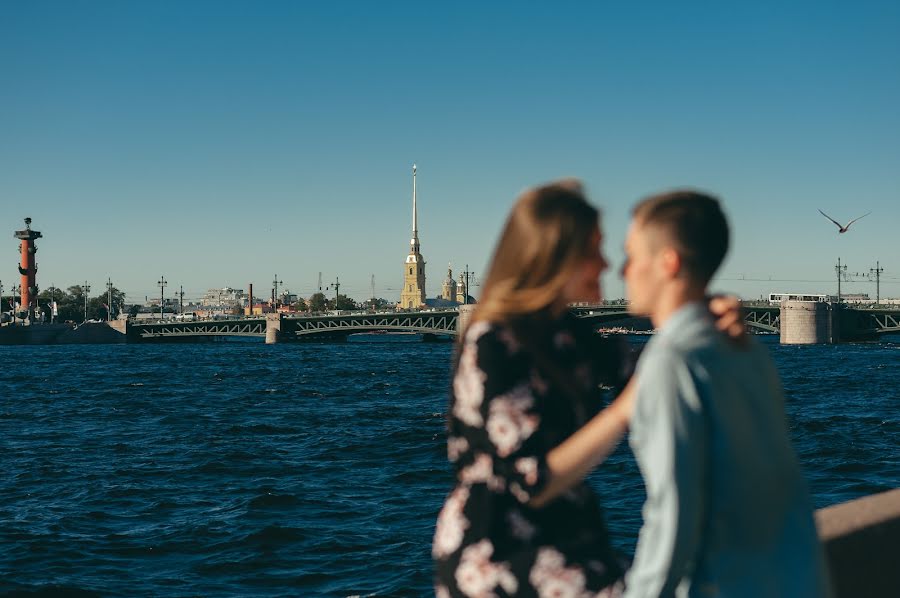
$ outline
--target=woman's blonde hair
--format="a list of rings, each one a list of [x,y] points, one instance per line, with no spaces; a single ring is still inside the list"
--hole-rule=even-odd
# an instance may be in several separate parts
[[[599,225],[599,211],[587,202],[580,180],[565,179],[527,190],[517,200],[507,220],[495,249],[484,285],[482,296],[472,316],[473,321],[507,322],[511,319],[549,311],[559,300],[564,287],[574,274],[587,253],[592,235]]]

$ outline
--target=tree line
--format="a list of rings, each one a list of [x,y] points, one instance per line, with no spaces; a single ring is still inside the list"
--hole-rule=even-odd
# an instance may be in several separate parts
[[[362,302],[358,302],[342,294],[338,294],[336,298],[332,298],[326,297],[324,293],[318,292],[310,296],[308,300],[300,299],[292,306],[298,311],[302,311],[321,312],[335,310],[342,310],[340,311],[374,308],[379,309],[394,305],[394,303],[382,298]]]
[[[64,290],[60,288],[51,288],[43,290],[38,294],[38,304],[40,309],[44,311],[46,319],[50,319],[52,301],[57,303],[57,312],[56,321],[81,323],[86,320],[106,320],[110,311],[112,320],[119,316],[125,305],[125,293],[113,286],[111,294],[112,298],[111,309],[106,309],[109,302],[109,296],[104,286],[104,291],[92,297],[88,295],[82,285],[73,285]],[[373,308],[380,309],[393,306],[394,302],[381,298],[359,302],[343,294],[339,294],[335,297],[327,297],[324,293],[318,292],[306,299],[300,299],[292,306],[298,311],[323,312],[335,310],[343,311]],[[2,311],[9,312],[20,298],[16,295],[7,295],[2,298]],[[128,314],[134,316],[139,309],[137,305],[132,305]],[[171,307],[164,307],[164,311],[172,313]]]
[[[112,303],[109,302],[110,297],[104,285],[104,292],[93,297],[87,296],[87,302],[85,299],[87,294],[81,285],[73,285],[64,290],[60,288],[51,288],[40,291],[37,297],[38,306],[45,314],[46,320],[50,319],[52,304],[55,300],[57,307],[57,315],[55,319],[60,322],[69,321],[80,323],[86,319],[106,320],[110,313],[113,319],[117,317],[125,303],[125,294],[113,286],[111,293]],[[10,311],[19,300],[18,295],[6,295],[2,300],[2,311]],[[110,309],[106,309],[109,303]]]

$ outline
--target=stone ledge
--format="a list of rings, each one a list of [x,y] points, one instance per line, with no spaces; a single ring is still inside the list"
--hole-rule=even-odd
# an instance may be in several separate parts
[[[900,596],[900,488],[820,509],[814,514],[819,534],[828,561],[836,598],[852,597],[856,598]]]

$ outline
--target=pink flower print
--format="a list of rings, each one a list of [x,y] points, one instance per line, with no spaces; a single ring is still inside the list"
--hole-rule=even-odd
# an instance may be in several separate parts
[[[528,579],[537,591],[540,598],[580,598],[589,596],[585,588],[586,578],[581,568],[576,566],[566,567],[563,554],[553,548],[545,547],[540,549]]]
[[[464,437],[449,436],[447,442],[447,452],[449,461],[454,462],[458,461],[460,456],[469,449],[469,444],[466,438]]]
[[[496,563],[491,561],[490,557],[493,553],[493,545],[489,540],[484,539],[479,542],[465,548],[462,553],[460,563],[456,570],[455,577],[459,590],[467,596],[474,598],[496,598],[495,589],[499,586],[509,595],[515,594],[518,588],[518,582],[506,563]]]
[[[458,549],[462,542],[465,531],[471,525],[462,511],[469,497],[469,489],[463,485],[455,489],[446,500],[445,504],[438,517],[432,549],[432,553],[435,558],[445,558]]]
[[[509,485],[509,490],[512,495],[520,502],[524,504],[529,502],[530,496],[522,487],[518,482],[511,482]]]
[[[503,480],[494,474],[493,467],[493,462],[490,456],[484,453],[479,453],[471,465],[460,470],[459,475],[459,480],[464,484],[486,483],[490,489],[502,491],[504,486]]]
[[[624,595],[625,589],[623,581],[618,581],[603,589],[597,594],[597,598],[620,598]]]
[[[510,355],[516,353],[521,349],[521,345],[515,335],[507,328],[501,328],[498,332],[498,338],[503,344]]]
[[[538,479],[538,462],[536,458],[531,457],[517,459],[514,466],[517,472],[521,474],[526,484],[532,486],[536,484]]]
[[[533,538],[537,530],[535,526],[524,517],[520,511],[516,510],[512,510],[508,512],[507,519],[512,536],[524,541],[528,541]]]
[[[546,395],[549,389],[549,385],[539,373],[536,369],[532,369],[530,375],[531,385],[537,394],[542,395]]]
[[[526,411],[532,407],[534,400],[527,385],[520,385],[507,394],[496,397],[490,402],[489,414],[486,426],[489,438],[497,449],[497,454],[501,457],[508,456],[520,447],[523,442],[533,434],[539,423],[539,417]]]
[[[476,343],[480,337],[484,335],[491,327],[491,323],[484,321],[479,321],[469,325],[464,335],[464,343],[467,345],[471,345]]]
[[[454,396],[453,414],[462,421],[470,426],[481,427],[484,423],[480,410],[484,397],[484,383],[487,376],[477,365],[477,348],[473,345],[464,348],[460,357],[459,365],[453,382]]]

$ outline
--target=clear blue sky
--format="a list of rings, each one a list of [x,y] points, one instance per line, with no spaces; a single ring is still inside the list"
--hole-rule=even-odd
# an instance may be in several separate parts
[[[38,252],[39,284],[65,286],[87,280],[100,289],[108,276],[134,301],[157,295],[160,275],[195,298],[211,287],[253,285],[266,294],[276,273],[286,287],[305,296],[314,291],[319,271],[327,284],[338,276],[348,296],[366,299],[374,273],[377,295],[397,299],[409,240],[412,162],[419,163],[420,236],[427,265],[428,296],[438,295],[448,262],[483,273],[505,215],[520,189],[561,176],[580,176],[603,211],[609,258],[619,266],[630,205],[647,194],[682,185],[703,188],[723,197],[732,222],[734,244],[715,286],[751,298],[770,291],[834,291],[834,266],[839,255],[852,271],[869,271],[879,259],[884,269],[882,296],[900,296],[900,4],[893,2],[724,3],[708,2],[451,3],[401,2],[0,2],[0,239],[6,237],[0,276],[5,287],[17,280],[15,231],[29,215],[43,235]],[[818,207],[841,221],[873,211],[844,235],[817,213]],[[614,272],[604,278],[607,297],[622,296],[622,283]],[[874,283],[847,284],[846,290],[875,293]]]

